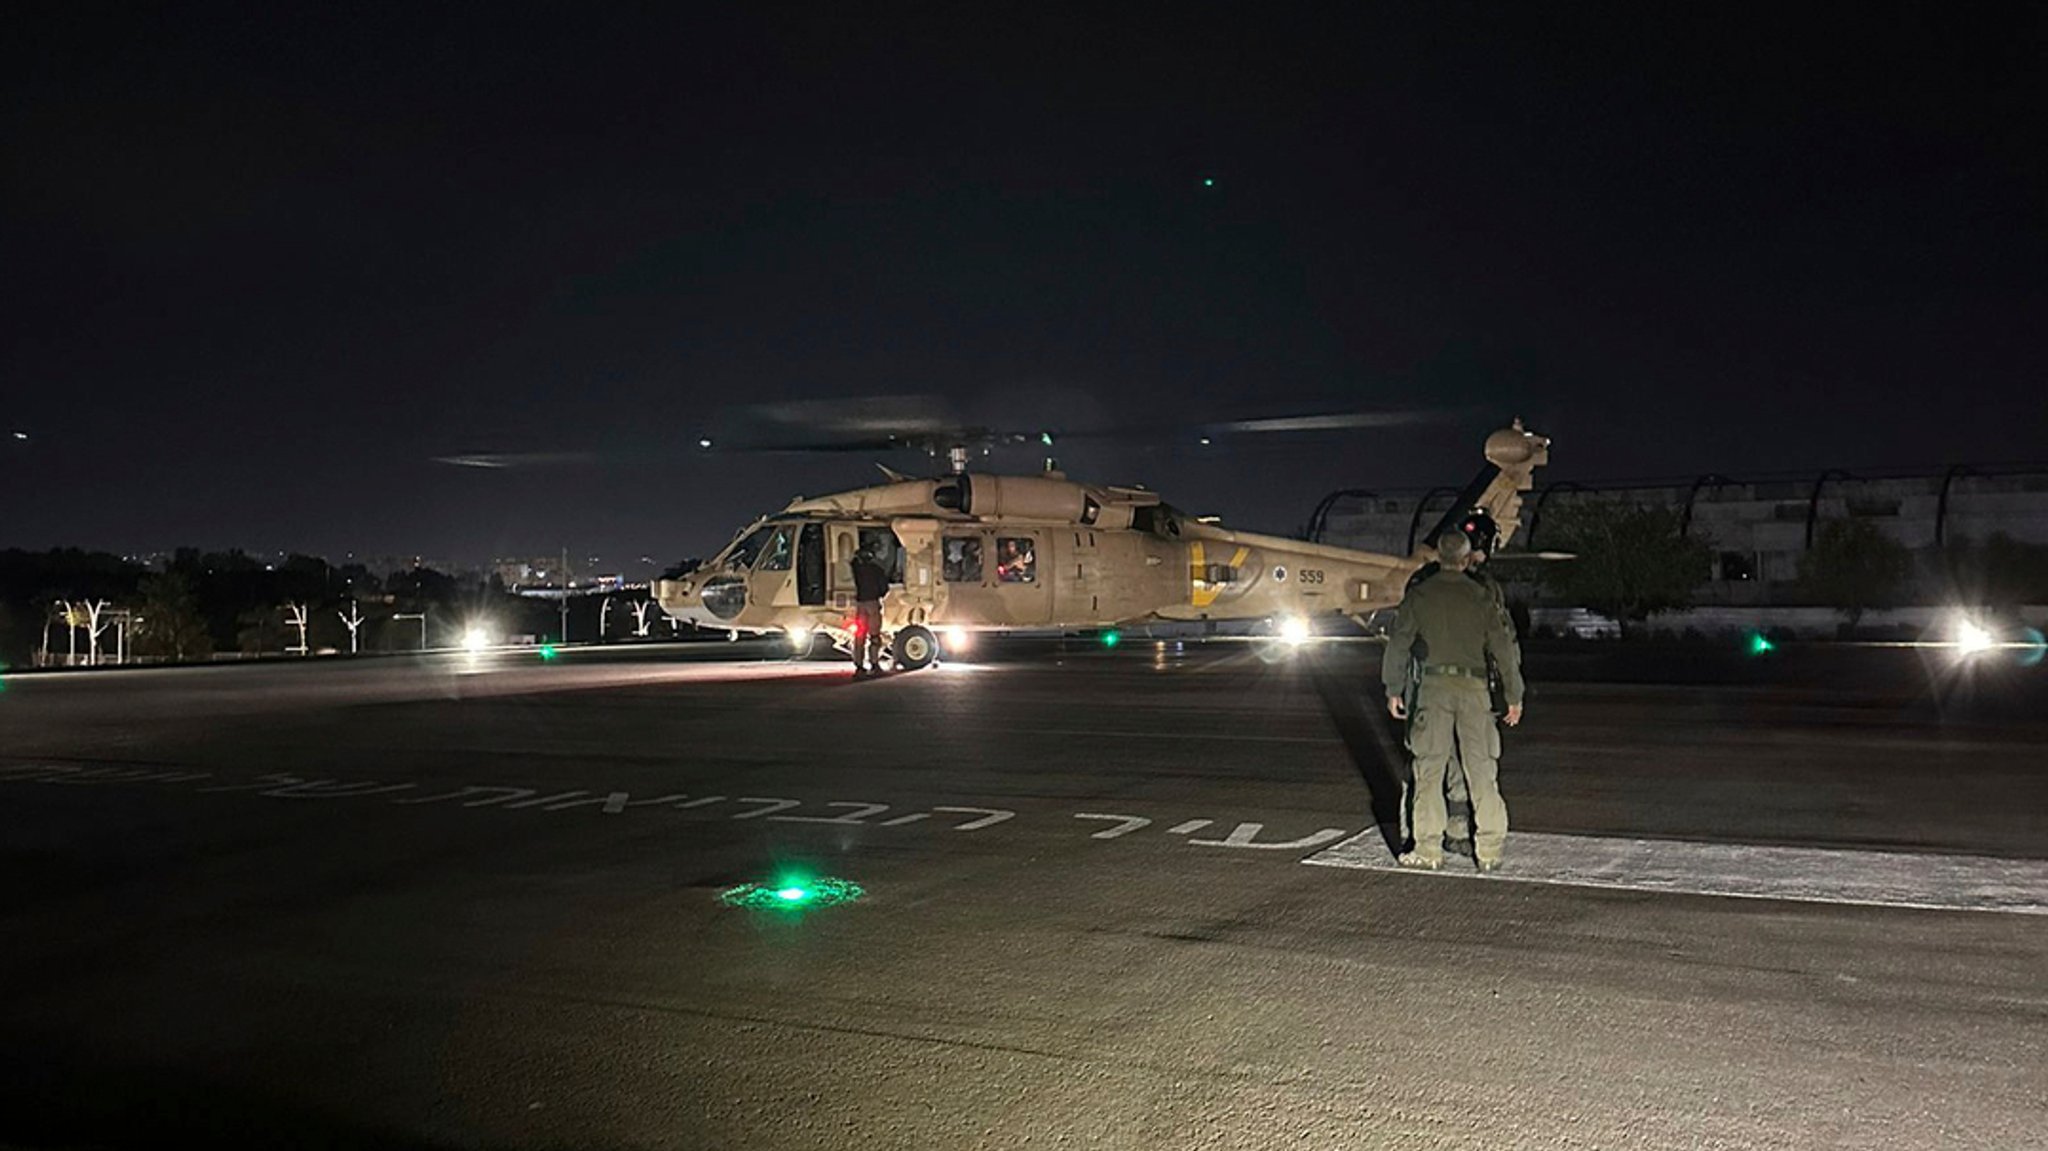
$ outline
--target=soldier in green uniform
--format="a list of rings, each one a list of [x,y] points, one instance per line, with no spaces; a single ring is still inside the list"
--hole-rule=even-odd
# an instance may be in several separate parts
[[[1413,845],[1399,860],[1404,867],[1440,868],[1446,827],[1445,775],[1455,755],[1459,761],[1473,809],[1475,859],[1481,872],[1500,866],[1507,832],[1507,813],[1497,782],[1499,739],[1487,687],[1489,660],[1498,670],[1507,707],[1503,722],[1513,727],[1521,721],[1524,686],[1512,627],[1490,588],[1464,575],[1474,550],[1464,533],[1447,530],[1437,541],[1440,573],[1417,582],[1405,595],[1383,661],[1382,675],[1390,712],[1397,720],[1410,717],[1406,693],[1419,671],[1408,741],[1413,770],[1406,808]],[[1418,668],[1411,668],[1410,651],[1419,655]]]
[[[1496,522],[1484,509],[1474,508],[1456,528],[1470,542],[1473,551],[1462,574],[1487,589],[1513,639],[1513,626],[1502,586],[1480,567],[1498,544],[1499,534]],[[1443,851],[1470,857],[1474,855],[1470,800],[1461,761],[1455,751],[1445,773],[1446,826],[1443,838]],[[1421,678],[1421,658],[1411,650],[1404,699],[1412,725]],[[1487,682],[1492,712],[1497,717],[1504,715],[1506,708],[1497,661],[1489,657]],[[1407,582],[1403,597],[1422,582],[1442,572],[1442,565],[1434,560],[1417,570]],[[1409,834],[1404,811],[1403,836]]]

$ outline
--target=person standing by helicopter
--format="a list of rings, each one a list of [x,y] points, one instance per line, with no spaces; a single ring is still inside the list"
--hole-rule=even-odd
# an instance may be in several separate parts
[[[1472,551],[1463,574],[1487,590],[1508,629],[1511,641],[1516,637],[1502,586],[1481,568],[1490,553],[1497,549],[1500,531],[1494,518],[1482,508],[1473,508],[1456,528],[1470,542]],[[1445,774],[1447,822],[1443,838],[1444,852],[1472,857],[1474,853],[1472,826],[1472,807],[1461,762],[1455,751]],[[1409,673],[1404,700],[1412,726],[1420,685],[1425,645],[1417,644],[1409,654]],[[1493,715],[1503,717],[1507,707],[1497,659],[1487,657],[1487,684]],[[1413,572],[1405,587],[1404,596],[1416,586],[1443,571],[1441,563],[1433,561]]]
[[[1395,719],[1408,719],[1407,689],[1412,681],[1419,683],[1407,740],[1412,759],[1412,781],[1404,802],[1414,843],[1398,860],[1403,867],[1441,868],[1446,822],[1444,775],[1456,754],[1473,804],[1475,862],[1480,872],[1491,872],[1501,865],[1507,831],[1507,812],[1497,784],[1499,738],[1486,687],[1488,659],[1497,664],[1508,709],[1501,720],[1511,727],[1521,722],[1524,687],[1512,628],[1487,589],[1464,575],[1473,550],[1470,540],[1456,529],[1444,532],[1436,542],[1441,572],[1417,583],[1404,598],[1383,659],[1382,674],[1388,710]],[[1410,654],[1420,643],[1423,654],[1418,678],[1410,667]]]
[[[889,574],[878,556],[875,542],[864,540],[852,561],[851,568],[855,589],[855,616],[852,652],[856,679],[879,675],[883,627],[881,602],[888,590]]]

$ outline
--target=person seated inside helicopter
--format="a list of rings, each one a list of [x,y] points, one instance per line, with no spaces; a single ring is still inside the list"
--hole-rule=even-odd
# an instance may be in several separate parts
[[[997,572],[999,583],[1027,583],[1035,581],[1035,553],[1030,539],[1006,538],[998,541],[999,557]]]

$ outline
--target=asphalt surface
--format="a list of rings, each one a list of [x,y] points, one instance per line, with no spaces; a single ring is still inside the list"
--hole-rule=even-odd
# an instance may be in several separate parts
[[[1249,645],[1130,642],[1118,648],[1024,644],[926,672],[855,684],[835,665],[778,661],[747,645],[297,664],[9,677],[0,700],[0,1146],[695,1147],[2048,1147],[2048,917],[1519,882],[1512,871],[1480,880],[1302,863],[1372,849],[1394,807],[1393,765],[1365,644],[1333,644],[1286,659]],[[1849,649],[1763,661],[1579,648],[1532,652],[1529,720],[1508,736],[1504,780],[1515,829],[1558,844],[1603,837],[2028,860],[2048,857],[2043,668],[1959,677],[1917,652]],[[721,901],[735,884],[843,877],[865,893],[842,906],[753,911]]]

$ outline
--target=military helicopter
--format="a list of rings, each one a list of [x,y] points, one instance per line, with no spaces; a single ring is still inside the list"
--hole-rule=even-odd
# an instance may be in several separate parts
[[[1044,473],[1027,476],[968,472],[973,444],[1026,442],[1024,434],[916,429],[830,449],[918,447],[949,457],[950,473],[921,479],[884,467],[886,483],[799,500],[742,528],[716,556],[693,569],[670,571],[653,584],[653,595],[667,615],[699,626],[745,633],[784,633],[800,653],[826,642],[846,650],[854,639],[852,559],[866,549],[893,573],[883,608],[884,649],[898,670],[920,670],[979,633],[1049,630],[1112,630],[1153,622],[1270,623],[1280,640],[1299,644],[1327,617],[1367,618],[1399,603],[1409,576],[1436,556],[1427,542],[1407,556],[1386,555],[1227,528],[1206,517],[1190,517],[1145,488],[1083,483],[1067,478],[1050,459]],[[1524,429],[1519,418],[1484,441],[1485,465],[1425,540],[1474,516],[1491,516],[1504,545],[1518,527],[1522,493],[1532,489],[1535,469],[1548,463],[1549,438]]]

